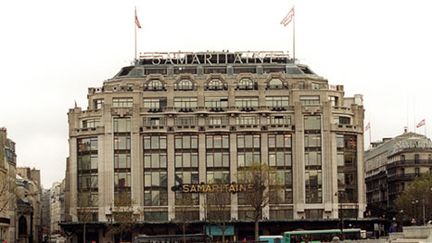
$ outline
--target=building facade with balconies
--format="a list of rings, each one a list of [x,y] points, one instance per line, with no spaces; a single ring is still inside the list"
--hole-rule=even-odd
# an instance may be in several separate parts
[[[3,127],[0,130],[0,240],[5,240],[12,243],[15,239],[16,226],[15,225],[15,212],[16,204],[15,187],[16,165],[16,159],[15,142],[8,138],[7,133],[7,129]]]
[[[275,170],[283,188],[278,201],[271,201],[263,210],[262,225],[264,232],[271,233],[271,227],[266,227],[266,222],[295,222],[300,220],[337,219],[341,210],[345,218],[362,218],[365,210],[365,196],[363,156],[363,127],[364,111],[361,94],[345,98],[343,85],[330,85],[327,80],[317,75],[306,65],[294,64],[287,54],[279,52],[205,52],[201,53],[144,53],[135,65],[122,68],[114,77],[104,82],[102,87],[88,89],[88,106],[86,110],[78,107],[69,110],[69,154],[66,176],[66,203],[69,207],[64,228],[68,230],[82,222],[89,222],[86,238],[111,240],[110,236],[97,230],[115,222],[125,208],[130,208],[130,215],[138,225],[166,225],[150,232],[145,229],[134,231],[149,234],[175,233],[172,224],[179,215],[186,215],[190,222],[204,223],[210,219],[205,206],[206,194],[171,190],[182,184],[201,185],[211,183],[235,183],[238,171],[255,163],[265,163]],[[249,210],[240,193],[230,194],[227,219],[235,228],[236,236],[248,235]]]
[[[385,138],[380,142],[373,143],[371,148],[365,152],[366,182],[366,193],[368,210],[372,216],[381,217],[392,219],[397,213],[394,207],[394,203],[399,196],[405,189],[409,183],[422,174],[432,172],[432,143],[430,139],[423,135],[405,131],[404,133],[394,138]]]

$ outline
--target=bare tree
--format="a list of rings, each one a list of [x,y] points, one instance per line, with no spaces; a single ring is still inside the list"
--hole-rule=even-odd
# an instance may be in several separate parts
[[[187,228],[192,221],[196,220],[195,213],[199,216],[199,212],[194,208],[190,206],[193,205],[198,205],[198,194],[190,193],[191,194],[187,194],[181,193],[183,194],[178,194],[178,198],[176,198],[175,214],[174,223],[176,223],[181,229],[183,236],[183,242],[186,242],[186,232]]]
[[[221,230],[222,236],[222,242],[225,242],[225,232],[227,228],[226,222],[230,220],[230,201],[231,197],[229,192],[222,192],[218,193],[210,193],[206,194],[206,204],[207,218],[209,222],[216,225]]]
[[[136,218],[134,214],[134,210],[132,201],[130,197],[130,192],[120,192],[116,196],[114,201],[114,205],[111,209],[112,213],[112,218],[113,222],[109,225],[108,231],[111,232],[114,236],[118,236],[120,241],[122,241],[125,234],[129,234],[132,232],[135,225]]]
[[[259,163],[253,163],[251,166],[239,168],[238,175],[238,179],[239,183],[251,185],[250,186],[254,189],[243,192],[239,192],[239,201],[241,201],[247,205],[252,208],[252,213],[251,217],[254,222],[255,226],[255,240],[258,240],[259,234],[259,221],[262,217],[262,211],[269,203],[270,194],[269,185],[272,185],[272,191],[274,191],[278,184],[276,181],[277,179],[275,175],[272,168],[265,164]]]

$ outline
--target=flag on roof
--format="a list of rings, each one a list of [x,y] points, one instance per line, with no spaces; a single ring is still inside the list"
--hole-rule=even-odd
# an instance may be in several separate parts
[[[294,5],[285,17],[284,17],[280,23],[281,24],[285,26],[287,26],[293,19],[295,12],[294,7]]]
[[[137,28],[141,28],[141,25],[138,18],[136,8],[135,9],[135,23],[137,27]]]
[[[422,119],[416,126],[416,128],[418,128],[425,125],[425,119]]]

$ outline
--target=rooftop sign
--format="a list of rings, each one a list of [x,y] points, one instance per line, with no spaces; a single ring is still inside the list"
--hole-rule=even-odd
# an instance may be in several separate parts
[[[287,53],[274,51],[263,51],[259,52],[203,52],[194,53],[190,52],[165,52],[145,53],[141,53],[139,63],[142,65],[208,65],[245,64],[272,64],[291,63],[292,60]]]

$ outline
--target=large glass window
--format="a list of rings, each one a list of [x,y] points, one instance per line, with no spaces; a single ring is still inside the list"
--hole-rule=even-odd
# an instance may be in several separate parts
[[[320,130],[321,128],[321,117],[319,116],[305,116],[304,119],[304,129],[307,130]]]
[[[185,135],[181,136],[176,136],[175,139],[175,148],[178,149],[197,149],[198,137],[195,135]]]
[[[130,132],[131,130],[131,125],[130,118],[114,118],[113,123],[113,128],[115,133]]]
[[[306,203],[321,203],[322,201],[322,171],[320,170],[307,170],[308,171],[305,171],[306,199]]]

